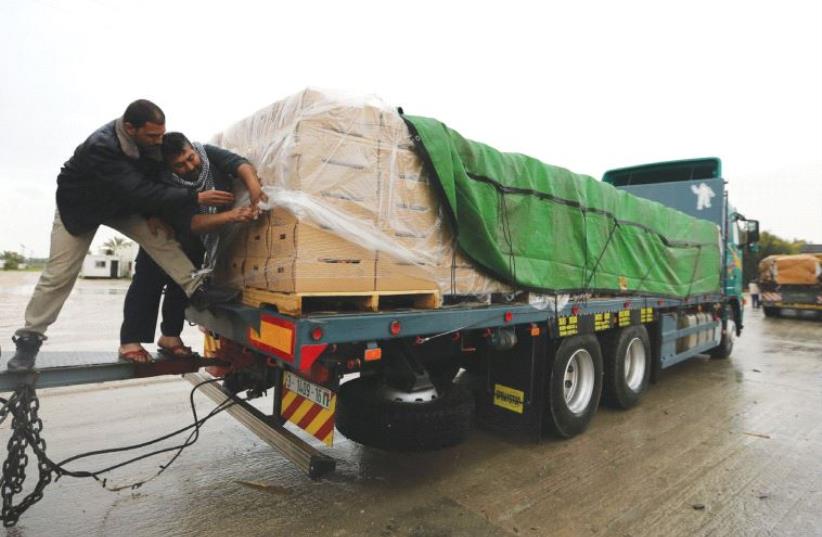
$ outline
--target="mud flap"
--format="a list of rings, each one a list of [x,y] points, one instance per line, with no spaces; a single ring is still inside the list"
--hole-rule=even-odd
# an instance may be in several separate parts
[[[480,427],[500,433],[520,435],[537,442],[542,438],[542,427],[544,407],[545,373],[547,365],[548,347],[547,331],[545,325],[521,325],[516,327],[517,344],[511,350],[494,350],[490,344],[483,345],[482,369],[475,380],[476,422]]]

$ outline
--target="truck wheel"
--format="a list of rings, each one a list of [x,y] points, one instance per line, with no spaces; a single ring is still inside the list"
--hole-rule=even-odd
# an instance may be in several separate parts
[[[592,335],[570,337],[562,341],[556,352],[548,374],[546,393],[547,408],[546,413],[546,426],[555,435],[562,438],[570,438],[584,431],[589,424],[598,406],[602,390],[603,367],[601,350],[596,337]]]
[[[779,315],[779,308],[773,307],[763,307],[763,311],[765,316],[768,317],[778,317]]]
[[[395,397],[396,391],[385,385],[379,378],[369,376],[344,383],[339,390],[336,415],[336,427],[343,435],[361,444],[390,451],[425,451],[456,445],[465,440],[470,429],[474,406],[473,396],[466,387],[454,384],[438,385],[435,398],[433,394],[421,396],[419,401],[412,401],[410,397]]]
[[[636,405],[647,388],[649,382],[651,367],[651,354],[649,337],[644,326],[633,326],[617,331],[604,347],[604,402],[614,408],[628,409]]]
[[[716,359],[725,359],[729,358],[732,352],[736,334],[736,324],[734,310],[729,307],[726,311],[728,315],[725,328],[722,333],[720,345],[708,351],[709,357]]]

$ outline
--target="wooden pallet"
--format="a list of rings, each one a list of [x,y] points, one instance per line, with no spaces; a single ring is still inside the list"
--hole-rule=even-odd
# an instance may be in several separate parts
[[[282,314],[297,316],[307,313],[325,311],[381,311],[395,308],[438,309],[443,302],[439,290],[368,291],[360,292],[316,292],[284,293],[252,288],[244,288],[242,302],[251,307],[273,306]]]

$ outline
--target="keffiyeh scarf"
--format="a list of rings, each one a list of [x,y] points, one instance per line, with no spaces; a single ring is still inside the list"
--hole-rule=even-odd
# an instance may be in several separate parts
[[[192,147],[199,155],[201,162],[201,168],[196,180],[192,181],[187,180],[172,172],[172,180],[180,186],[196,190],[197,192],[201,192],[214,189],[214,177],[211,169],[209,160],[203,145],[198,142],[192,142]],[[203,214],[216,214],[217,208],[213,206],[198,206],[198,213]]]

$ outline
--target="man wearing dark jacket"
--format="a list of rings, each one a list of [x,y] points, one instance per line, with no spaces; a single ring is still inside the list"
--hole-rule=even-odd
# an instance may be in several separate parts
[[[171,184],[198,192],[205,201],[232,192],[234,178],[240,179],[249,193],[250,205],[220,210],[217,205],[229,206],[231,199],[224,203],[205,203],[198,206],[180,206],[175,214],[166,217],[183,249],[195,265],[200,266],[207,249],[214,256],[213,242],[218,241],[217,232],[227,224],[251,221],[257,216],[257,203],[265,198],[255,168],[244,158],[219,147],[190,142],[182,133],[173,132],[165,134],[162,145],[163,160],[173,173],[165,179]],[[184,323],[184,312],[187,301],[182,289],[141,248],[137,256],[135,273],[126,295],[119,353],[121,357],[137,362],[148,362],[152,357],[140,343],[153,342],[161,297],[162,309],[161,337],[156,341],[161,354],[176,357],[191,357],[192,351],[180,339]]]
[[[79,146],[58,175],[57,204],[51,236],[50,257],[25,311],[25,325],[12,337],[18,349],[7,366],[10,370],[31,369],[47,329],[56,319],[75,282],[98,226],[104,224],[121,232],[142,246],[148,253],[185,292],[194,306],[203,309],[214,303],[232,300],[237,294],[217,289],[207,289],[177,242],[162,234],[153,233],[142,213],[174,213],[181,207],[197,205],[197,193],[185,188],[170,187],[152,179],[162,166],[158,153],[165,129],[165,117],[161,109],[146,99],[130,103],[122,117],[101,127]]]

